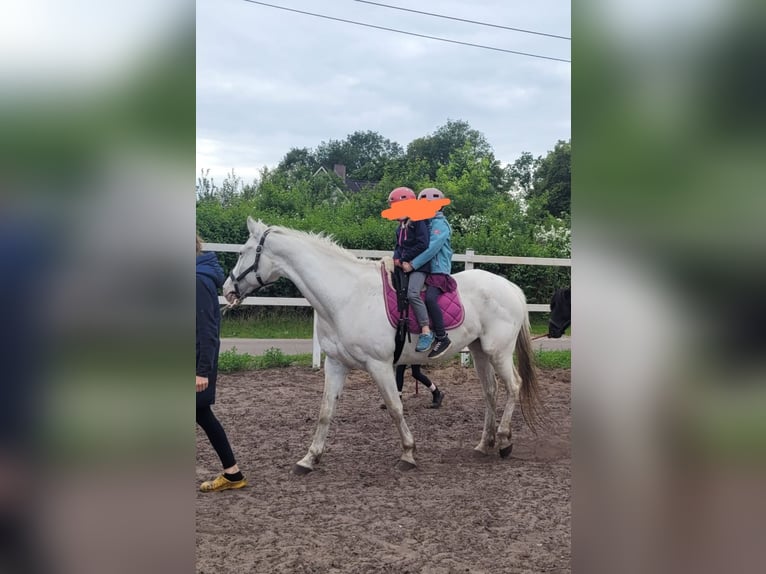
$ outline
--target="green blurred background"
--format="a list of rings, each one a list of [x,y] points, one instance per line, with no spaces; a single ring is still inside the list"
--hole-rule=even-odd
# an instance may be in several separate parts
[[[761,62],[766,54],[763,2],[588,2],[575,5],[573,28],[573,320],[578,336],[573,342],[574,485],[573,512],[573,570],[583,572],[664,572],[763,571],[766,559],[754,525],[763,510],[757,485],[762,483],[766,449],[765,336],[764,206],[766,102]]]
[[[573,318],[578,336],[573,340],[574,483],[573,488],[573,569],[578,572],[664,572],[763,571],[766,564],[761,536],[763,470],[766,451],[764,376],[764,188],[766,12],[762,2],[609,2],[589,0],[573,7]],[[26,313],[30,345],[23,354],[2,355],[5,364],[30,365],[26,376],[1,379],[4,390],[30,389],[29,438],[3,446],[2,473],[28,478],[0,510],[36,527],[27,553],[47,562],[51,572],[191,571],[194,558],[194,437],[190,385],[192,336],[191,281],[187,281],[194,221],[194,17],[191,3],[13,2],[6,9],[3,27],[9,47],[0,67],[0,215],[3,229],[45,239],[38,285],[24,287],[6,304]]]
[[[0,569],[4,572],[190,572],[194,564],[194,430],[191,386],[194,330],[191,238],[194,231],[195,81],[195,27],[193,2],[13,2],[4,7],[2,33],[5,48],[0,63],[0,230],[4,316],[0,349],[2,416],[17,423],[3,426],[0,463]]]

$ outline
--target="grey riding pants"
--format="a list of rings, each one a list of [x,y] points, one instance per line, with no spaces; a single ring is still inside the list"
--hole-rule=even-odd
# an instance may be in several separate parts
[[[416,317],[418,323],[421,327],[429,325],[429,318],[426,306],[420,295],[421,290],[427,277],[427,273],[418,271],[413,271],[408,274],[408,286],[407,295]]]

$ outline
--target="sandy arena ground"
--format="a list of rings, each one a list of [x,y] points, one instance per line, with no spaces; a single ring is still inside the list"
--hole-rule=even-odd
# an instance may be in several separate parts
[[[242,490],[197,495],[197,572],[208,574],[243,573],[570,573],[570,459],[570,370],[547,370],[540,373],[541,393],[555,427],[536,436],[524,425],[518,406],[513,419],[514,449],[510,459],[475,454],[473,448],[481,437],[485,402],[474,370],[452,365],[423,371],[447,393],[441,410],[426,409],[432,395],[423,386],[415,396],[415,381],[407,374],[403,399],[407,423],[415,436],[417,468],[405,473],[394,468],[400,455],[399,437],[386,410],[380,410],[380,395],[366,372],[351,373],[330,428],[326,451],[316,471],[306,476],[294,476],[290,469],[306,453],[315,429],[323,386],[323,373],[304,368],[277,369],[219,376],[215,412],[223,424],[250,485]],[[218,474],[220,465],[203,432],[197,428],[197,484]],[[505,392],[499,391],[499,416]]]

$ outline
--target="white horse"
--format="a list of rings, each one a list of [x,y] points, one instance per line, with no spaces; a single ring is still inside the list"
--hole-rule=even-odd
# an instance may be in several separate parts
[[[277,226],[272,227],[248,217],[249,238],[240,251],[238,260],[223,288],[223,295],[231,305],[281,277],[290,278],[318,314],[317,331],[320,345],[325,354],[325,384],[317,428],[308,452],[293,468],[297,475],[312,471],[323,454],[329,426],[348,373],[352,369],[365,369],[375,382],[400,435],[403,451],[398,465],[403,471],[415,467],[413,437],[404,419],[402,404],[397,392],[393,365],[395,329],[391,326],[386,315],[379,262],[358,258],[326,237]],[[481,382],[486,402],[484,429],[476,450],[486,454],[497,445],[501,457],[506,458],[512,450],[511,418],[517,399],[529,427],[535,430],[540,405],[534,367],[525,296],[519,287],[501,277],[482,270],[469,270],[455,274],[465,313],[464,324],[450,332],[452,356],[468,345]],[[416,337],[402,349],[401,364],[426,364],[435,362],[415,350]],[[497,432],[495,410],[497,386],[495,371],[503,382],[507,393],[505,408]],[[514,369],[512,354],[517,351],[518,373]]]

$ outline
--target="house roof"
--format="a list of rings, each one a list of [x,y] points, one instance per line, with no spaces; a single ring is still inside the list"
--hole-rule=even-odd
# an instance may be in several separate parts
[[[347,190],[353,193],[357,193],[366,188],[374,187],[379,182],[373,181],[352,179],[347,177],[341,177]],[[321,166],[314,172],[313,177],[321,173],[328,175],[331,173],[323,166]],[[336,171],[334,175],[339,175]]]
[[[362,180],[358,180],[346,178],[345,184],[349,191],[355,193],[360,191],[365,188],[371,188],[375,186],[378,182]]]

